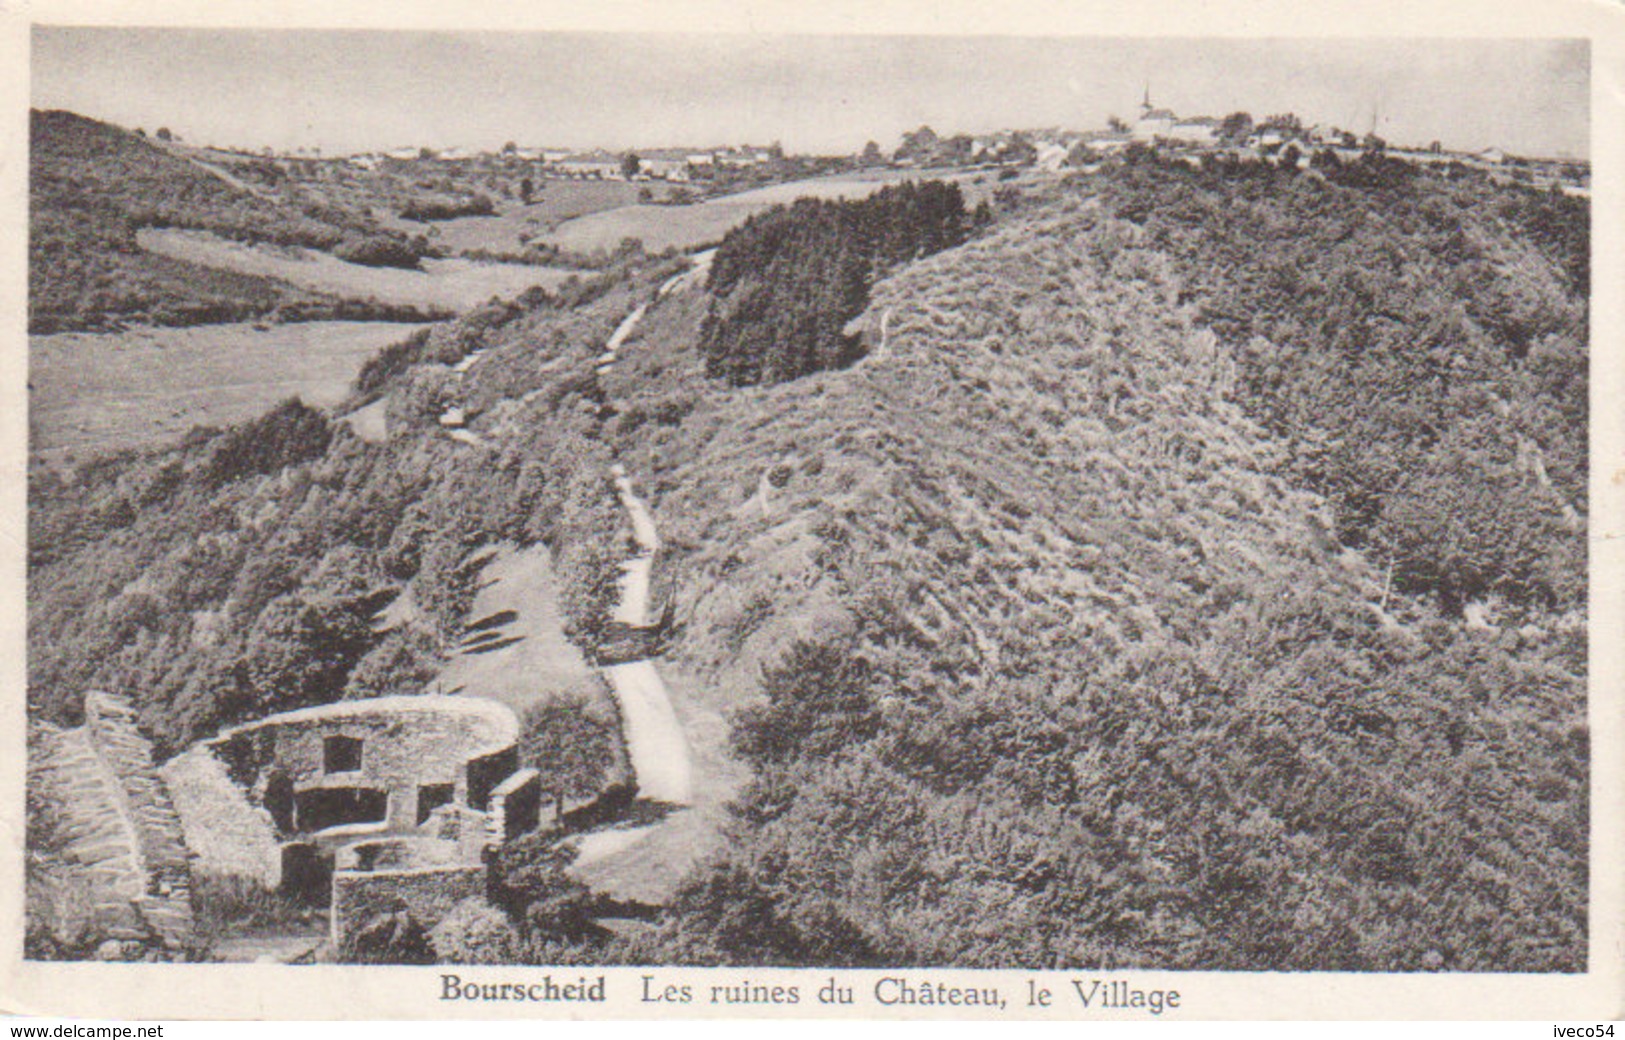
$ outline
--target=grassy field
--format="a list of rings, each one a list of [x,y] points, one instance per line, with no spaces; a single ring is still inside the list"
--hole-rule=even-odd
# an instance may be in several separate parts
[[[137,235],[138,245],[151,252],[209,267],[282,280],[298,286],[346,297],[371,298],[388,303],[459,310],[478,305],[495,296],[512,297],[535,285],[551,290],[575,272],[531,265],[475,262],[463,259],[425,260],[421,271],[353,264],[327,254],[296,247],[250,245],[223,239],[205,232],[147,228]]]
[[[886,170],[791,182],[757,189],[686,206],[631,205],[592,213],[562,223],[557,229],[543,237],[543,241],[563,249],[581,252],[615,248],[624,238],[639,238],[647,250],[656,252],[670,248],[685,250],[719,240],[727,231],[756,213],[801,197],[852,198],[867,196],[888,184],[910,179],[939,179],[959,182],[973,204],[978,197],[977,189],[992,190],[979,181],[993,182],[991,173],[960,174]]]
[[[433,223],[428,233],[434,243],[452,254],[480,250],[495,252],[519,250],[531,239],[544,235],[565,222],[594,213],[635,205],[641,188],[648,187],[658,198],[670,188],[664,184],[640,185],[620,181],[548,180],[538,188],[536,200],[529,205],[507,201],[499,202],[497,215],[483,217],[464,217]],[[423,225],[395,218],[385,223],[413,233],[424,231]]]
[[[281,399],[297,395],[310,404],[329,406],[340,403],[362,362],[385,345],[404,337],[414,326],[395,323],[321,322],[275,326],[259,332],[250,324],[138,329],[116,334],[65,333],[30,338],[30,448],[38,456],[51,459],[64,453],[150,444],[177,437],[196,424],[219,425],[251,418]]]

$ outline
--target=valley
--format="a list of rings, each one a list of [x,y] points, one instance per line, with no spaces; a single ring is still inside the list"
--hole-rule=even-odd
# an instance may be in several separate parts
[[[41,755],[58,754],[94,690],[116,690],[160,763],[234,727],[438,695],[514,726],[500,813],[478,762],[412,789],[425,811],[337,825],[394,828],[376,847],[319,831],[357,864],[332,870],[382,885],[413,843],[458,858],[436,900],[374,914],[299,956],[368,963],[1047,967],[1252,971],[1575,972],[1585,966],[1587,933],[1586,501],[1589,212],[1586,200],[1370,150],[1348,160],[1130,147],[1083,165],[920,170],[905,164],[660,205],[614,173],[518,189],[518,149],[481,160],[398,159],[375,177],[311,160],[296,191],[245,159],[200,183],[114,136],[115,155],[189,186],[195,208],[146,223],[133,196],[105,227],[136,246],[72,269],[42,240],[40,314],[64,319],[72,278],[207,269],[251,288],[249,320],[157,328],[147,295],[102,300],[122,331],[39,334],[31,343],[33,451],[56,464],[30,475],[29,711]],[[435,318],[408,322],[271,321],[347,302]],[[30,955],[82,955],[62,921],[38,912]],[[72,872],[43,838],[30,866],[42,892]],[[226,934],[211,956],[260,955],[274,943]],[[275,234],[244,231],[261,207],[279,207]],[[310,914],[271,904],[308,937]],[[213,878],[200,899],[239,899]]]

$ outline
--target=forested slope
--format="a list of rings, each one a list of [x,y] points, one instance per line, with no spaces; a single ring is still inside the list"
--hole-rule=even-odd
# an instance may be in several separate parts
[[[370,444],[330,417],[291,400],[253,423],[221,430],[199,429],[180,447],[112,456],[65,473],[40,469],[30,481],[29,709],[57,721],[74,721],[87,689],[128,691],[162,752],[172,752],[224,723],[310,703],[420,689],[461,637],[482,551],[502,542],[553,545],[568,589],[566,611],[581,623],[610,595],[622,519],[607,472],[608,456],[593,414],[592,360],[629,297],[624,288],[579,309],[492,307],[413,336],[363,379],[389,382],[391,422],[399,434],[384,444]],[[467,389],[470,419],[502,402],[513,437],[492,453],[450,440],[435,421],[463,393],[449,365],[500,340],[526,356],[524,369],[503,374],[501,349]],[[373,616],[398,598],[413,605],[387,633],[373,631]],[[478,398],[475,386],[508,385],[500,397]],[[532,388],[538,393],[525,405],[515,399]]]
[[[1512,620],[1583,607],[1586,456],[1589,225],[1587,202],[1558,194],[1495,187],[1481,174],[1457,167],[1448,179],[1423,174],[1403,162],[1370,156],[1356,164],[1320,164],[1324,177],[1257,164],[1190,169],[1148,162],[1128,165],[1101,185],[1109,207],[1145,227],[1149,243],[1174,262],[1183,296],[1199,305],[1200,319],[1236,350],[1243,386],[1237,400],[1288,445],[1295,479],[1331,499],[1339,536],[1391,570],[1395,586],[1435,597],[1453,613],[1473,601],[1491,604]]]

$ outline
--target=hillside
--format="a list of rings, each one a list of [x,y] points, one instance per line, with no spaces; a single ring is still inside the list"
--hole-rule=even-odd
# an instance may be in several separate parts
[[[768,701],[737,722],[732,742],[756,775],[736,810],[728,853],[673,906],[663,940],[688,957],[734,963],[1060,965],[1256,968],[1571,970],[1583,960],[1586,807],[1583,642],[1572,624],[1474,630],[1440,603],[1394,591],[1380,562],[1338,543],[1336,505],[1295,484],[1297,458],[1242,408],[1245,371],[1182,295],[1178,258],[1092,202],[1061,200],[975,244],[920,263],[878,289],[869,315],[886,342],[856,367],[693,410],[691,444],[663,442],[649,457],[691,460],[662,476],[667,536],[692,552],[674,567],[691,606],[678,655],[728,688],[748,688],[761,667]],[[1552,538],[1571,570],[1583,553]]]
[[[388,437],[367,440],[301,404],[177,447],[36,476],[30,486],[30,712],[72,725],[86,688],[127,692],[162,754],[237,717],[426,682],[465,635],[487,546],[548,547],[567,633],[590,654],[598,647],[628,536],[610,467],[633,473],[661,531],[655,595],[677,618],[661,668],[711,786],[743,785],[720,823],[724,839],[644,935],[528,945],[526,959],[725,963],[1576,972],[1585,966],[1587,818],[1584,595],[1585,353],[1584,210],[1515,189],[1369,167],[1315,174],[1131,163],[1002,199],[994,223],[962,244],[878,273],[841,366],[745,387],[707,376],[703,328],[724,301],[675,264],[642,266],[463,316],[391,348],[360,376],[357,401],[383,398]],[[733,305],[730,351],[773,342]],[[380,607],[410,599],[413,619],[384,635],[368,627]],[[600,354],[616,327],[629,330],[608,367]],[[758,241],[754,271],[785,270]]]
[[[142,228],[189,228],[243,241],[328,250],[391,239],[407,244],[406,237],[377,227],[364,211],[324,209],[313,215],[202,163],[192,161],[134,133],[65,111],[30,112],[29,329],[34,332],[95,328],[132,320],[171,325],[225,322],[271,313],[279,307],[296,316],[314,312],[329,317],[368,316],[365,308],[272,279],[230,272],[141,250],[135,236]],[[396,308],[381,316],[411,320],[423,317],[407,308]]]

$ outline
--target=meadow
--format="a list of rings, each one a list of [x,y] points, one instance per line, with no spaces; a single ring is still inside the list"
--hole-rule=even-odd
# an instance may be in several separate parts
[[[493,296],[512,297],[536,285],[551,291],[576,272],[534,265],[476,261],[461,258],[423,259],[418,270],[350,263],[326,253],[295,246],[275,246],[236,242],[202,231],[170,229],[144,229],[135,236],[142,250],[206,267],[274,279],[311,290],[346,297],[378,300],[382,303],[459,311],[484,303]]]
[[[515,200],[504,200],[498,204],[496,213],[490,216],[471,216],[436,222],[430,236],[432,243],[450,254],[481,251],[500,253],[520,250],[532,239],[542,236],[565,222],[591,214],[636,205],[642,188],[648,188],[658,198],[670,190],[663,184],[642,185],[621,181],[550,179],[537,181],[535,200],[528,204]],[[400,230],[413,230],[411,222],[400,221]]]
[[[284,397],[295,396],[320,407],[340,404],[361,364],[385,345],[405,337],[416,325],[378,322],[313,322],[261,327],[246,323],[175,328],[138,328],[120,333],[64,333],[30,337],[30,448],[33,455],[54,460],[66,454],[145,446],[177,438],[196,425],[221,426],[253,418]]]
[[[596,212],[565,221],[540,240],[575,253],[613,249],[627,238],[640,240],[645,250],[658,253],[667,249],[688,250],[719,241],[727,232],[754,215],[799,198],[862,198],[898,181],[926,179],[927,175],[917,171],[885,170],[795,181],[723,196],[690,205],[632,205]],[[984,173],[938,177],[967,185],[992,176]],[[967,199],[974,204],[981,196],[967,190]]]

